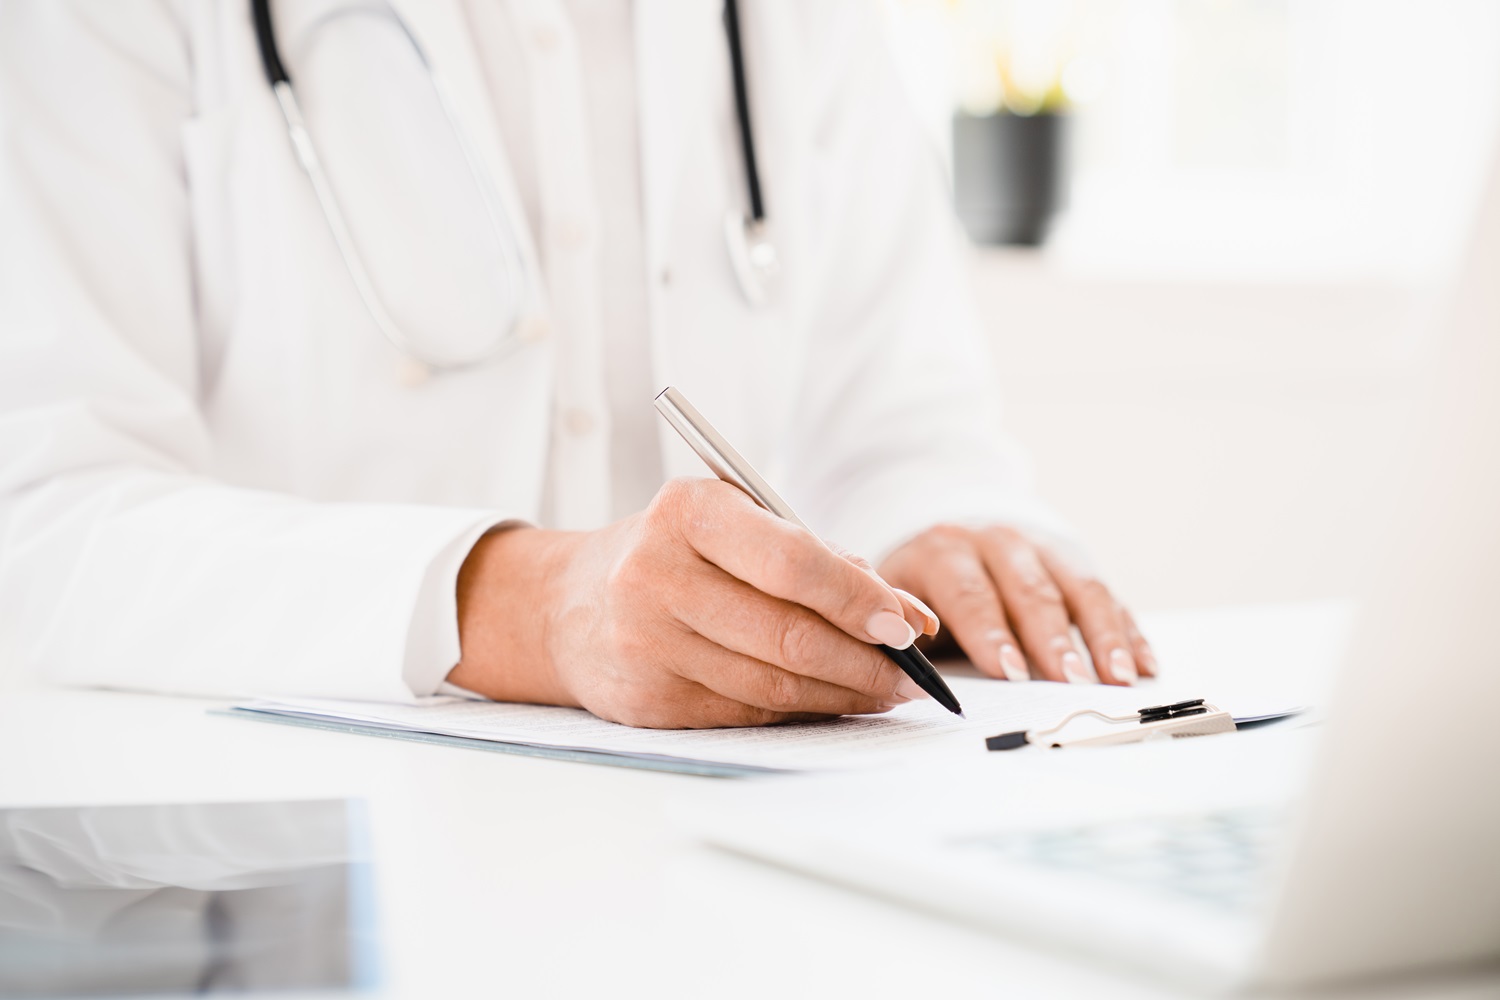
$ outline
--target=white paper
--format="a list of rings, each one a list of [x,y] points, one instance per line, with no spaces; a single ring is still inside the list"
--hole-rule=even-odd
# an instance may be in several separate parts
[[[1006,731],[1052,726],[1070,711],[1090,707],[1118,715],[1171,699],[1153,685],[1129,688],[1037,682],[1017,683],[975,678],[949,678],[950,686],[965,708],[967,719],[960,719],[927,699],[905,704],[884,715],[848,717],[823,722],[715,730],[647,730],[606,722],[580,709],[508,704],[438,696],[407,705],[313,699],[263,699],[241,706],[252,710],[332,719],[393,729],[522,744],[726,764],[796,770],[856,767],[910,752],[954,745],[983,752],[983,738]]]

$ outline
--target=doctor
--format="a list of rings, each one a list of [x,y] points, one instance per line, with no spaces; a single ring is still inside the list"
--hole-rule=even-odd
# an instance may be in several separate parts
[[[404,700],[455,685],[499,699],[578,705],[621,723],[667,727],[740,725],[884,710],[913,696],[913,687],[873,646],[942,631],[994,678],[1126,682],[1153,672],[1151,653],[1124,608],[1064,550],[1066,531],[1036,500],[999,438],[989,367],[938,165],[906,107],[868,4],[854,0],[707,2],[577,0],[234,0],[7,0],[0,10],[0,624],[20,660],[65,683],[213,694],[261,692]],[[680,385],[821,533],[876,564],[834,554],[716,481],[655,417],[650,400],[663,384]]]

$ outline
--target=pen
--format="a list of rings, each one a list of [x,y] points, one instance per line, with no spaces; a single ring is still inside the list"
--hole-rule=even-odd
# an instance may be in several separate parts
[[[792,509],[687,400],[679,390],[669,386],[656,397],[655,404],[658,411],[721,480],[740,489],[762,508],[785,520],[811,531]],[[923,690],[947,710],[962,717],[963,713],[958,701],[931,663],[914,645],[901,650],[881,643],[880,650]]]

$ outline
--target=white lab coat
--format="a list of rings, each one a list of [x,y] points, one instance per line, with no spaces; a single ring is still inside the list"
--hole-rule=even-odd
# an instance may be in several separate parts
[[[557,275],[544,274],[538,297],[552,333],[479,370],[409,386],[398,377],[400,357],[376,332],[335,250],[262,74],[246,3],[199,0],[147,5],[111,0],[84,9],[55,2],[0,4],[0,214],[4,244],[0,286],[0,624],[22,663],[63,682],[201,693],[281,692],[396,700],[427,692],[458,656],[449,592],[442,607],[454,639],[425,663],[409,663],[420,594],[490,524],[542,517],[544,493],[557,526],[590,529],[608,520],[607,433],[597,338],[576,335],[587,307]],[[823,535],[874,558],[939,520],[1000,520],[1059,531],[999,439],[991,374],[938,164],[905,103],[866,2],[759,0],[743,5],[757,140],[782,271],[769,306],[748,306],[724,252],[723,217],[745,200],[718,3],[637,0],[635,17],[653,369],[658,384],[682,387]],[[458,0],[393,0],[447,86],[454,110],[504,197],[514,202],[505,153]],[[416,200],[448,185],[416,141],[410,156],[361,163],[366,180]],[[418,286],[395,309],[441,331],[455,306]],[[667,475],[704,475],[697,458],[663,429],[659,446]],[[544,29],[563,14],[556,0],[514,0],[518,16]],[[432,247],[435,275],[467,267],[466,247]],[[418,93],[422,80],[393,71],[392,92]],[[297,4],[276,6],[294,36]]]

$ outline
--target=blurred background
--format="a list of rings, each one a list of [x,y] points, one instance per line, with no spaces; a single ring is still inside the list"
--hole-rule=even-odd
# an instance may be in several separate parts
[[[990,328],[1009,430],[1030,453],[1042,490],[1080,530],[1119,593],[1140,610],[1352,596],[1381,552],[1392,485],[1404,475],[1396,444],[1409,424],[1424,362],[1442,331],[1447,289],[1466,246],[1468,227],[1490,167],[1500,111],[1500,4],[1486,0],[887,0],[891,36],[911,97],[952,171],[959,215],[975,244],[972,266]]]

